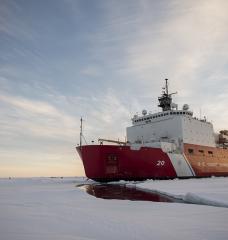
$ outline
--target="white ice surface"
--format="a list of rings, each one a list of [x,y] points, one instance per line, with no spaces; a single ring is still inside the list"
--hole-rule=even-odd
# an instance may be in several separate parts
[[[179,179],[169,180],[166,181],[162,180],[158,181],[149,180],[142,183],[136,184],[137,188],[146,190],[146,191],[150,190],[159,192],[173,197],[182,199],[190,203],[208,204],[209,205],[224,207],[228,207],[228,177],[211,177],[213,178],[190,179],[183,180]]]
[[[81,189],[75,187],[77,183],[84,182],[84,179],[52,179],[44,178],[40,179],[0,179],[0,240],[60,240],[95,239],[104,240],[112,239],[158,239],[180,240],[205,239],[228,240],[228,208],[188,204],[172,203],[163,203],[121,200],[105,200],[96,198],[89,195]],[[152,185],[159,189],[179,195],[188,192],[193,192],[192,189],[188,191],[186,182],[181,188],[182,181],[178,180],[175,188],[172,181],[151,181],[141,184],[141,187]],[[219,191],[220,185],[216,179],[210,180],[215,182],[215,194],[224,194]],[[198,186],[194,180],[195,193],[202,193],[201,182]],[[205,194],[214,192],[209,183],[208,191],[204,190]],[[206,182],[202,186],[207,188]],[[222,191],[227,190],[222,187]]]

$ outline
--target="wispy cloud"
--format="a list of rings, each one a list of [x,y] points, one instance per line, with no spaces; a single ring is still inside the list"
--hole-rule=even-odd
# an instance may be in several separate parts
[[[3,119],[9,116],[6,122],[8,126],[8,131],[11,126],[11,131],[20,132],[20,131],[29,133],[35,136],[47,137],[52,138],[68,137],[72,137],[72,130],[77,131],[75,119],[71,116],[66,113],[62,110],[62,112],[52,105],[50,103],[39,101],[30,100],[22,97],[6,96],[0,95],[0,101],[4,102],[6,107],[2,106],[5,112],[1,119]],[[11,118],[9,113],[14,114],[14,118]],[[17,121],[14,120],[17,119]]]
[[[97,98],[91,99],[91,107],[88,113],[86,113],[86,117],[89,125],[85,127],[90,131],[87,131],[87,136],[91,136],[94,140],[100,137],[113,138],[118,138],[124,140],[125,134],[125,127],[130,123],[130,119],[131,115],[126,105],[117,97],[115,93],[112,89],[108,89],[104,95]]]
[[[59,114],[56,108],[55,108],[48,103],[43,102],[39,101],[34,101],[30,100],[20,97],[6,96],[2,95],[1,97],[0,95],[0,100],[1,100],[17,108],[19,108],[27,112],[37,114],[39,115],[40,114],[54,116],[59,115]]]
[[[182,80],[184,76],[192,80],[193,76],[197,79],[197,73],[201,73],[213,60],[213,55],[224,55],[224,51],[227,47],[223,44],[227,39],[226,25],[228,20],[225,9],[226,1],[199,1],[198,3],[186,1],[176,1],[176,4],[170,3],[165,10],[166,15],[155,27],[157,31],[150,31],[151,21],[145,25],[140,27],[138,33],[138,37],[133,40],[127,49],[129,55],[128,62],[128,71],[142,74],[148,80],[148,74],[152,71],[157,72],[156,68],[168,72],[173,78],[180,79],[176,82],[187,82]],[[148,12],[150,8],[150,2],[148,1],[148,8]]]

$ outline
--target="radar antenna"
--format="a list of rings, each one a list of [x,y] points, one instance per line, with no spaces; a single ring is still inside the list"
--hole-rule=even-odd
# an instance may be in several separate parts
[[[161,88],[163,89],[162,94],[161,98],[160,96],[159,98],[158,96],[159,104],[158,106],[162,108],[163,111],[167,111],[171,110],[172,98],[171,96],[175,94],[177,94],[177,92],[176,92],[169,94],[168,83],[168,79],[165,79],[165,87]]]

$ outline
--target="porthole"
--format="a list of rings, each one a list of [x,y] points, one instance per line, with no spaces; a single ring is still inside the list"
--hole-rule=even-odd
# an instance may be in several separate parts
[[[192,149],[188,149],[188,153],[191,154],[195,153],[194,152],[194,150]]]

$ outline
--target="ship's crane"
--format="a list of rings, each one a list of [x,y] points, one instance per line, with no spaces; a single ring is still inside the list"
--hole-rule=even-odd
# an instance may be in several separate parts
[[[99,138],[98,141],[98,143],[99,141],[102,146],[103,142],[107,142],[114,143],[121,145],[126,145],[126,142],[124,142],[117,140],[103,139]]]

